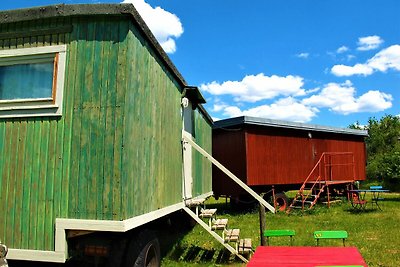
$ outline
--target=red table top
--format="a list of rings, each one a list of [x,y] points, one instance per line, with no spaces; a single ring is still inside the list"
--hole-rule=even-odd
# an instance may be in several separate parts
[[[281,246],[277,247],[269,246],[259,246],[256,250],[247,267],[254,267],[258,266],[269,267],[307,267],[341,265],[354,265],[367,266],[367,265],[356,247],[287,247]]]

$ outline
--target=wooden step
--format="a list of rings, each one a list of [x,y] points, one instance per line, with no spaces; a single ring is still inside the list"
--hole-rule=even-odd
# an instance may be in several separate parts
[[[199,216],[203,218],[212,218],[215,214],[217,210],[218,209],[203,209],[200,214]]]
[[[228,219],[218,219],[214,221],[212,226],[211,229],[214,230],[224,230],[226,227],[228,223]]]
[[[252,243],[251,239],[247,238],[248,239],[240,239],[238,249],[238,253],[241,254],[247,254],[251,252],[252,252]]]
[[[227,242],[237,242],[239,239],[240,229],[227,229],[229,230],[224,230],[223,234],[224,236],[224,241]]]
[[[206,199],[202,198],[198,198],[200,199],[193,199],[189,200],[186,202],[186,206],[191,207],[199,206],[200,205],[204,204],[204,203]]]

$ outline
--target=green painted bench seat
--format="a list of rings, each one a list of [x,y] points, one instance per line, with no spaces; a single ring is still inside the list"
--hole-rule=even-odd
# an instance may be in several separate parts
[[[281,230],[265,230],[264,233],[264,237],[268,238],[267,239],[267,245],[269,245],[269,238],[272,237],[278,237],[289,236],[290,238],[291,245],[293,245],[293,236],[295,236],[295,232],[294,230],[290,230],[285,229]]]
[[[345,241],[348,237],[348,235],[347,231],[339,230],[335,230],[337,231],[315,231],[314,234],[314,238],[317,242],[317,247],[319,244],[319,240],[322,239],[343,239],[343,244],[345,247]]]

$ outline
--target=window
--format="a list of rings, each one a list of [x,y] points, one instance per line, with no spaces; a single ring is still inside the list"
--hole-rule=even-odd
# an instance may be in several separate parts
[[[43,116],[60,116],[62,111],[62,98],[64,82],[65,61],[66,45],[54,46],[5,50],[0,51],[0,117],[20,117]]]

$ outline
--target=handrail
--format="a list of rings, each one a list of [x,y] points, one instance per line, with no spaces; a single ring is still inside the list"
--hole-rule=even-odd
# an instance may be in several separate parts
[[[322,190],[325,186],[329,186],[326,184],[329,176],[332,180],[332,173],[333,167],[342,166],[353,166],[353,181],[355,178],[355,169],[354,156],[353,152],[323,152],[317,162],[312,169],[303,183],[301,187],[295,197],[290,207],[292,207],[296,201],[298,197],[302,196],[301,197],[302,207],[304,210],[304,204],[308,197],[312,194],[314,189],[316,185],[322,181],[326,182],[322,187]],[[349,163],[332,163],[331,161],[333,156],[345,156],[347,155],[352,156],[352,161]],[[311,191],[306,193],[308,194],[303,194],[305,188],[310,179],[315,173],[318,168],[317,179],[313,181],[312,180],[313,184],[309,190]],[[321,193],[320,191],[311,206],[311,207],[315,204],[317,199]],[[328,163],[326,158],[330,159]],[[328,171],[327,168],[327,167],[331,168]],[[329,187],[327,187],[328,191],[329,193]],[[328,197],[328,204],[329,202],[329,195]],[[332,158],[328,158],[329,155]],[[327,171],[330,173],[328,175]]]
[[[230,178],[240,186],[252,196],[261,204],[272,212],[275,213],[275,208],[272,206],[267,202],[259,195],[249,187],[235,175],[231,172],[214,158],[207,152],[198,145],[192,140],[191,136],[184,131],[182,133],[182,139],[183,141],[188,143],[200,153],[213,164],[217,167],[223,172]]]

